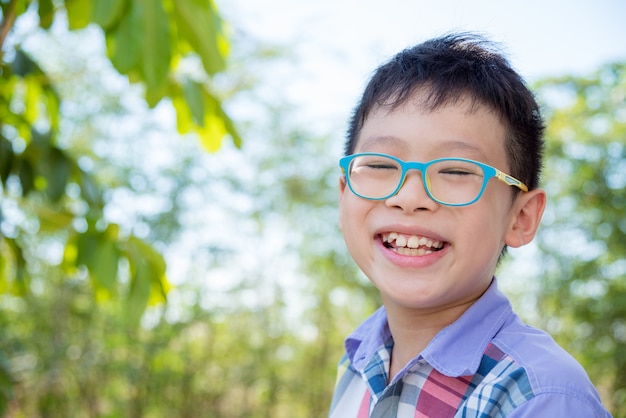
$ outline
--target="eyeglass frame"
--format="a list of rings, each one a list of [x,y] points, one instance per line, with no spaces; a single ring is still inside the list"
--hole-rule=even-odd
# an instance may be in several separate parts
[[[457,207],[468,206],[479,200],[482,196],[490,179],[495,178],[510,186],[516,187],[525,192],[529,191],[528,187],[521,181],[510,175],[496,168],[481,162],[469,159],[452,157],[435,159],[427,162],[406,162],[394,156],[382,153],[357,153],[342,157],[339,161],[339,164],[345,177],[346,182],[352,193],[359,197],[369,200],[385,200],[397,194],[404,185],[408,171],[414,169],[420,171],[424,188],[430,198],[437,203],[448,206]],[[484,174],[483,183],[478,194],[474,199],[467,203],[455,204],[444,202],[434,197],[431,192],[427,180],[426,171],[431,165],[443,161],[458,161],[472,163],[478,165],[482,170]],[[402,170],[398,184],[391,194],[379,198],[373,198],[361,195],[354,190],[351,183],[349,174],[350,162],[360,156],[376,156],[385,157],[395,161],[399,164]]]

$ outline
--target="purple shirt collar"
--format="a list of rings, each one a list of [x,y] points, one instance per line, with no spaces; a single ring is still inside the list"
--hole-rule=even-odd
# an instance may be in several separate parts
[[[498,290],[495,277],[491,284],[484,294],[454,322],[440,331],[431,341],[418,357],[412,360],[394,379],[400,378],[409,367],[422,358],[444,375],[454,377],[472,375],[476,373],[486,347],[490,343],[512,313],[512,308],[506,296]],[[392,337],[389,327],[385,307],[381,306],[352,333],[345,341],[346,350],[354,368],[359,371],[363,371],[377,351]]]

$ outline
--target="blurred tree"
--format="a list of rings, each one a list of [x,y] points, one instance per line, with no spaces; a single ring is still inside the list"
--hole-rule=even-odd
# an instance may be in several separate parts
[[[89,277],[96,300],[124,295],[126,320],[136,324],[148,303],[164,301],[169,288],[163,256],[151,244],[104,216],[110,193],[90,164],[93,151],[68,146],[59,139],[75,129],[64,124],[64,103],[55,80],[37,58],[29,52],[28,41],[40,33],[66,24],[73,32],[98,27],[100,39],[106,43],[106,51],[111,64],[132,83],[142,86],[147,104],[152,108],[165,101],[174,105],[178,133],[196,133],[205,148],[212,151],[219,149],[224,135],[229,135],[238,147],[241,139],[212,86],[212,78],[225,69],[229,45],[224,25],[212,0],[65,0],[1,0],[0,5],[0,177],[0,294],[26,295],[34,289],[33,276],[42,277],[42,273],[62,273],[65,278]],[[8,395],[11,377],[0,352],[0,412]],[[55,260],[59,242],[64,248],[61,264]],[[57,269],[51,272],[44,266],[46,262],[57,265]],[[37,27],[28,24],[37,20]]]
[[[566,77],[544,80],[537,85],[540,96],[547,106],[548,120],[545,183],[549,198],[548,207],[537,241],[545,254],[538,263],[543,269],[541,276],[542,291],[538,307],[546,321],[543,325],[583,362],[591,377],[600,386],[603,396],[617,417],[626,417],[626,145],[626,62],[603,66],[591,77]]]

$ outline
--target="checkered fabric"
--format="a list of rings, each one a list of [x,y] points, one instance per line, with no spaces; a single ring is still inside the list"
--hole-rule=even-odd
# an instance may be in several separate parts
[[[423,360],[417,362],[406,373],[403,378],[388,386],[386,385],[391,343],[381,348],[372,359],[361,375],[351,368],[346,355],[340,365],[342,373],[338,380],[337,388],[341,390],[348,396],[353,396],[354,392],[350,386],[355,386],[361,388],[361,395],[358,399],[358,413],[354,415],[339,415],[337,407],[342,403],[341,396],[337,396],[331,417],[340,417],[354,416],[358,418],[421,417],[435,418],[472,417],[490,417],[505,416],[519,405],[532,397],[533,393],[526,373],[508,356],[491,343],[487,348],[477,372],[474,376],[451,377],[443,375]]]

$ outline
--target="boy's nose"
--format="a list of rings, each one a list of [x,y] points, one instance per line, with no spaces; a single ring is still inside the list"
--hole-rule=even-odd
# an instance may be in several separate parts
[[[421,172],[414,170],[407,173],[405,180],[397,194],[389,198],[385,201],[387,206],[400,208],[406,213],[412,213],[418,210],[434,210],[438,205],[438,203],[431,199],[424,186]]]

